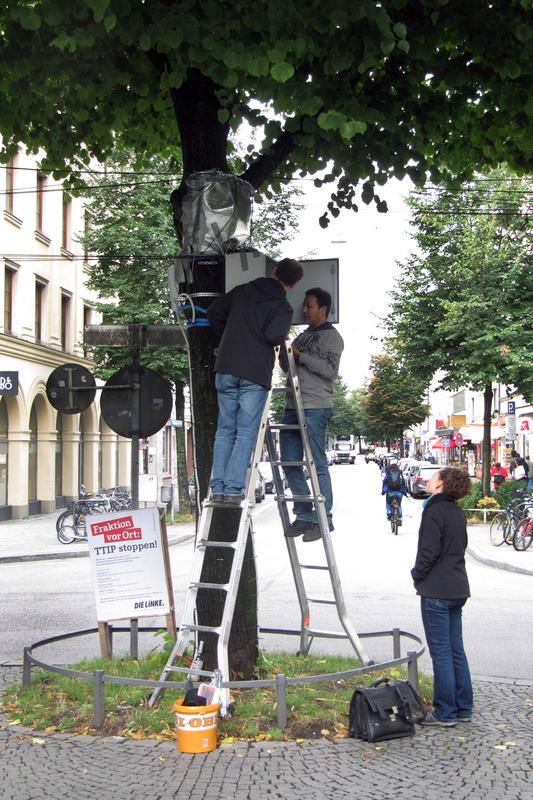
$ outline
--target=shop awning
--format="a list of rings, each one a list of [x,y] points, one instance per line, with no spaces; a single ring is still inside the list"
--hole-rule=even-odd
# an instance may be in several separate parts
[[[483,438],[483,432],[484,428],[482,424],[478,425],[475,424],[461,427],[459,432],[462,434],[464,440],[469,440],[474,444],[478,444],[482,442]],[[491,426],[491,440],[499,439],[506,434],[504,430],[495,426]]]
[[[457,445],[454,439],[450,437],[443,437],[441,436],[436,439],[436,441],[431,444],[432,449],[447,449],[452,448],[457,446]],[[445,446],[443,443],[444,438],[445,440],[450,443]]]

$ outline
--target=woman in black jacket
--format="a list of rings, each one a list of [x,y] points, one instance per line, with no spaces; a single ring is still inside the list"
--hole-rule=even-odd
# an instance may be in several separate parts
[[[422,620],[433,666],[434,680],[433,713],[426,718],[424,724],[452,727],[459,721],[468,723],[472,717],[473,695],[469,667],[462,640],[462,609],[470,593],[464,555],[467,544],[467,530],[465,513],[457,506],[456,501],[470,493],[471,483],[467,474],[456,468],[446,467],[435,473],[427,484],[431,495],[422,515],[415,566],[411,572],[417,593],[421,598]]]

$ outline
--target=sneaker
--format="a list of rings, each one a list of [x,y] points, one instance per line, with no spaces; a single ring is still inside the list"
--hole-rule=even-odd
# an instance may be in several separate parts
[[[472,721],[472,715],[463,715],[459,716],[458,714],[457,718],[457,722],[461,722],[468,723]]]
[[[456,724],[456,720],[442,720],[436,717],[435,717],[434,713],[430,713],[425,719],[421,721],[421,725],[440,727],[454,727]]]
[[[307,528],[303,536],[303,542],[309,542],[314,541],[322,538],[320,527],[318,523],[308,523]]]
[[[328,519],[328,524],[330,533],[331,531],[332,533],[335,529],[333,522],[331,519]]]
[[[402,520],[400,517],[398,520],[398,526],[402,526]]]
[[[211,497],[211,502],[216,503],[224,503],[224,495],[220,494],[212,494]]]
[[[240,506],[245,497],[244,493],[236,495],[224,495],[223,501],[225,505],[229,505]]]
[[[312,523],[303,520],[297,519],[292,522],[289,528],[285,533],[286,538],[293,538],[302,535],[309,527]]]

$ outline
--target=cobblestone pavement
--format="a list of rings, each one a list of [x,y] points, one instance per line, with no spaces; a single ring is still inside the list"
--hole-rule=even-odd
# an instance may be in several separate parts
[[[356,740],[327,741],[296,743],[235,743],[200,757],[178,753],[173,743],[39,733],[17,726],[10,726],[0,716],[0,800],[161,800],[180,799],[261,800],[266,797],[287,800],[343,800],[355,798],[390,800],[444,800],[448,798],[486,800],[533,800],[531,731],[533,719],[533,686],[517,682],[499,683],[480,681],[475,683],[476,705],[473,722],[448,729],[417,728],[417,736],[372,745]],[[20,670],[1,668],[0,687],[20,679]]]

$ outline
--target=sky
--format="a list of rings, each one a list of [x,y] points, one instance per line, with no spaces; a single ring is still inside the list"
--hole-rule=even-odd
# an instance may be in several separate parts
[[[298,200],[305,206],[300,215],[300,231],[283,250],[284,256],[296,258],[339,258],[339,331],[344,339],[345,349],[341,360],[340,375],[351,389],[362,385],[368,375],[370,356],[380,351],[379,343],[371,341],[370,336],[379,334],[379,318],[386,315],[388,307],[387,291],[391,288],[398,270],[396,261],[405,259],[414,248],[408,225],[409,213],[404,201],[411,186],[408,180],[401,182],[392,179],[383,187],[378,187],[379,197],[387,201],[389,210],[386,214],[376,212],[374,203],[369,206],[359,203],[359,212],[345,210],[324,229],[319,226],[318,218],[325,211],[333,185],[316,189],[312,181],[300,181],[305,194]]]

